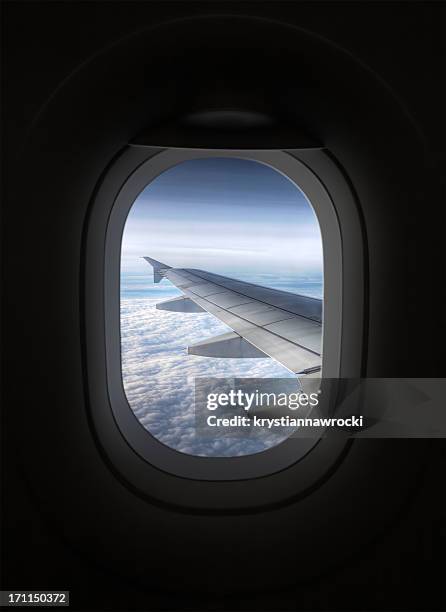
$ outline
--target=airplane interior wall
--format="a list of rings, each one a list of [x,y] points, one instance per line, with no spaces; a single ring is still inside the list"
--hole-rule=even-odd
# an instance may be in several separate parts
[[[444,439],[353,440],[333,473],[305,495],[283,504],[244,512],[195,512],[144,498],[121,478],[106,456],[92,426],[86,382],[83,278],[85,229],[99,183],[110,164],[137,134],[175,124],[180,118],[205,108],[238,107],[265,113],[283,130],[299,129],[323,144],[347,177],[358,203],[367,247],[363,377],[444,377],[444,310],[445,10],[445,2],[336,2],[6,2],[4,6],[5,90],[4,339],[3,478],[4,484],[3,589],[69,589],[73,610],[153,610],[444,610],[446,603],[444,582],[446,533],[444,489]],[[237,496],[237,486],[228,487],[228,495]],[[174,486],[175,477],[168,476],[165,487]]]

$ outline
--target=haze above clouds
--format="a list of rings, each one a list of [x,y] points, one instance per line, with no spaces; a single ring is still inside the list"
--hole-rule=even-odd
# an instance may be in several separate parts
[[[123,271],[144,271],[144,263],[138,259],[144,254],[176,267],[194,267],[229,275],[268,273],[293,274],[320,274],[322,267],[322,249],[318,221],[304,194],[289,180],[268,166],[247,160],[229,158],[212,158],[187,161],[163,173],[145,188],[133,205],[125,227],[122,250]]]

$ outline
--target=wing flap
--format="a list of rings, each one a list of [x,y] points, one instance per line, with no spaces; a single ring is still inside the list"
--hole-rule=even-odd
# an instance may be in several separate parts
[[[290,318],[293,318],[293,314],[271,306],[258,302],[254,302],[230,308],[231,312],[257,325],[262,326]]]
[[[225,291],[207,295],[206,299],[220,307],[225,309],[229,309],[237,306],[255,303],[252,299],[239,293],[237,293],[230,291]]]
[[[298,337],[302,344],[298,344],[290,338],[293,332],[293,326],[288,326],[284,328],[271,329],[275,324],[260,326],[238,315],[232,311],[216,305],[207,298],[194,297],[187,289],[186,294],[196,301],[202,308],[215,316],[238,334],[264,353],[278,361],[294,373],[299,373],[305,370],[319,367],[321,363],[320,351],[321,331],[321,326],[300,317],[294,317],[286,319],[282,323],[292,320],[294,325],[300,325],[301,333],[310,336],[313,331],[313,337],[309,337],[308,347],[303,342],[297,330],[293,337]],[[313,325],[314,329],[310,330],[309,325]],[[319,348],[319,352],[315,349]]]
[[[257,328],[247,332],[244,336],[249,342],[282,364],[294,373],[301,373],[308,369],[312,369],[320,366],[321,361],[320,356],[294,344],[282,337],[273,335],[263,328]]]
[[[285,320],[265,325],[265,329],[269,330],[292,342],[309,349],[318,354],[321,354],[321,330],[320,326],[316,326],[307,320],[300,317],[293,317]]]

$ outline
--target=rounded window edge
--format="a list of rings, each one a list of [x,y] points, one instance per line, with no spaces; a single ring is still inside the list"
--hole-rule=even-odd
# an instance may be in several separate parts
[[[329,445],[326,438],[311,443],[303,456],[296,459],[295,440],[288,439],[276,446],[256,454],[239,457],[224,458],[189,456],[169,448],[156,440],[139,422],[129,407],[122,386],[120,351],[119,271],[121,238],[126,216],[136,196],[146,185],[163,171],[183,161],[204,157],[237,157],[265,163],[291,180],[304,192],[314,209],[320,225],[324,249],[324,281],[323,378],[335,379],[342,375],[359,376],[359,368],[343,367],[341,346],[351,327],[343,325],[343,307],[346,297],[357,304],[355,329],[362,324],[362,308],[364,295],[358,295],[358,265],[353,283],[345,278],[344,266],[350,252],[356,252],[356,262],[362,258],[362,243],[360,239],[360,225],[353,196],[346,181],[334,162],[322,150],[296,151],[277,151],[158,149],[129,146],[115,161],[104,174],[93,201],[85,239],[85,338],[90,410],[95,431],[104,450],[114,464],[118,462],[110,435],[120,437],[120,446],[132,451],[147,465],[162,473],[200,481],[233,481],[259,479],[305,464],[313,457],[318,460],[320,473],[325,471],[345,446],[346,441],[342,436],[334,435]],[[356,336],[354,343],[351,339],[347,342],[357,358],[349,361],[359,365],[362,347]],[[99,359],[106,363],[100,384],[94,373],[94,364],[99,365]],[[321,463],[321,451],[324,447],[332,449]],[[341,224],[348,224],[347,232],[341,232]],[[349,289],[356,291],[354,299]]]

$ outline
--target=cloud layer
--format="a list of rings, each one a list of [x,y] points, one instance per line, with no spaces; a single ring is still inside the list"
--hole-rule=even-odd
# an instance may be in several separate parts
[[[286,433],[262,430],[258,428],[253,429],[248,438],[199,438],[194,429],[194,377],[212,376],[225,377],[291,377],[290,372],[272,359],[217,359],[187,355],[187,345],[227,332],[228,328],[211,315],[175,313],[154,309],[160,298],[144,297],[122,298],[121,305],[121,324],[123,379],[125,391],[131,408],[144,427],[161,442],[178,451],[199,456],[239,456],[259,452],[276,445],[286,437]]]

